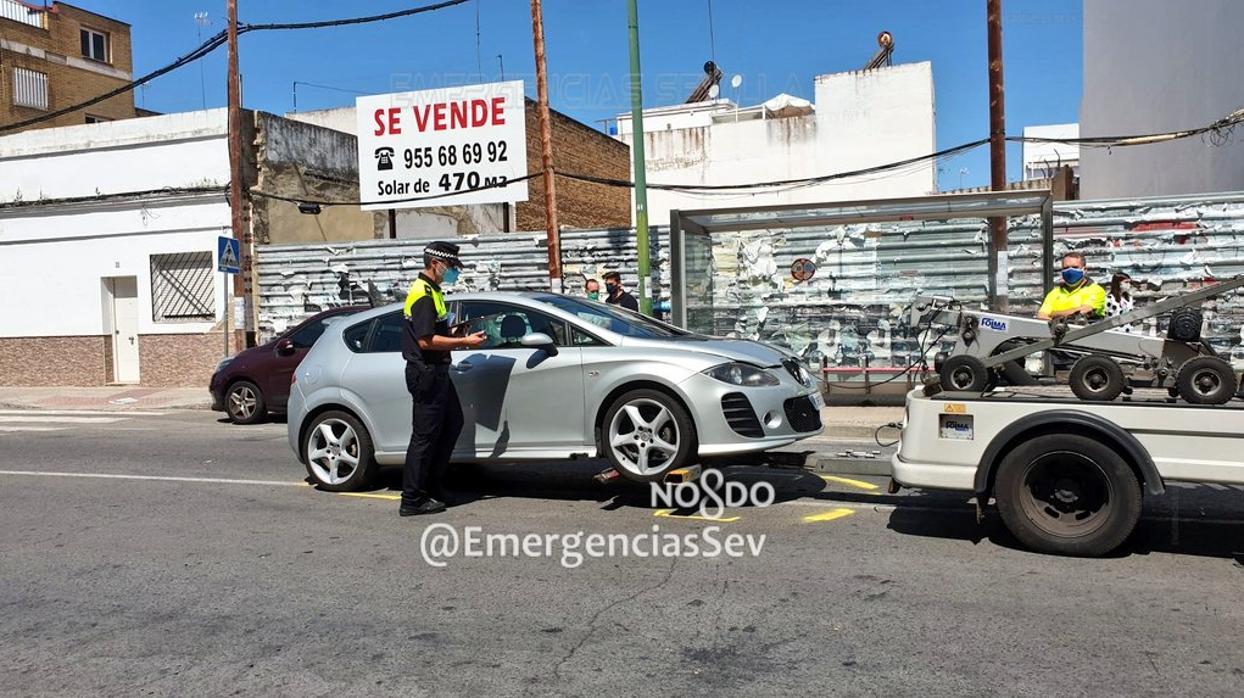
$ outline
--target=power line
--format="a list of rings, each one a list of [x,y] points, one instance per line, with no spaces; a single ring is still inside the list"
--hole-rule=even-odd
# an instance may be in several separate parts
[[[203,57],[226,43],[228,33],[222,30],[189,53],[166,65],[105,93],[76,104],[21,121],[0,126],[0,134],[14,131],[84,109],[111,98],[131,91],[157,78]],[[434,11],[462,4],[469,0],[445,0],[438,3],[377,15],[310,22],[254,24],[239,23],[237,30],[239,35],[255,31],[310,29],[363,24],[388,20]]]

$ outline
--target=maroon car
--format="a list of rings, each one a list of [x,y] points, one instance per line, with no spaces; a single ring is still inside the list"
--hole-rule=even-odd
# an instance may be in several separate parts
[[[233,422],[239,424],[252,424],[262,419],[270,412],[284,412],[288,398],[293,371],[329,324],[351,314],[368,309],[368,306],[346,306],[327,310],[314,315],[267,343],[247,349],[223,360],[219,363],[211,379],[212,409],[226,412]]]

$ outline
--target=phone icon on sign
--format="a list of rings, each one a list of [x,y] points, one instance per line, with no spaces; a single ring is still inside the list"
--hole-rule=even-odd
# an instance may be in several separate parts
[[[392,159],[394,155],[394,149],[390,147],[381,147],[376,149],[374,155],[377,161],[377,170],[393,170],[393,165]]]

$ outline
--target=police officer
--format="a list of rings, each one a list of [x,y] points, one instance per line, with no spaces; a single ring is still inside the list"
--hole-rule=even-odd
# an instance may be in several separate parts
[[[401,516],[435,513],[445,509],[443,480],[446,468],[463,425],[463,411],[449,375],[451,350],[478,347],[485,341],[483,332],[464,337],[450,337],[448,316],[441,284],[456,282],[461,265],[458,255],[459,247],[451,243],[432,242],[424,248],[424,270],[411,286],[404,307],[406,320],[402,340],[402,353],[406,362],[405,379],[413,400],[412,429],[404,466],[402,499],[399,512]]]

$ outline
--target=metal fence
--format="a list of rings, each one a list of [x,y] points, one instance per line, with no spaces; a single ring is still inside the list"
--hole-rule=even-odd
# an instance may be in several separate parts
[[[422,251],[428,240],[380,240],[348,243],[261,246],[257,249],[258,291],[258,327],[261,340],[270,338],[315,312],[330,307],[368,302],[368,284],[373,284],[384,299],[403,300],[411,282],[422,268]],[[457,238],[465,268],[451,293],[484,290],[549,290],[547,244],[544,232],[534,233],[504,233]],[[600,279],[606,271],[619,270],[628,288],[636,288],[637,249],[633,230],[627,229],[565,231],[561,234],[562,264],[568,292],[582,291],[576,280],[588,277]],[[653,227],[650,243],[655,298],[668,298],[668,242],[665,228]]]
[[[903,323],[903,310],[919,292],[952,295],[969,305],[986,303],[988,225],[982,218],[944,221],[874,223],[794,230],[771,230],[714,236],[711,306],[715,333],[778,342],[831,367],[905,366],[917,357],[922,339]],[[1105,284],[1115,270],[1132,275],[1138,306],[1244,272],[1244,193],[1161,199],[1065,202],[1054,205],[1056,253],[1074,248],[1086,254],[1093,276]],[[399,299],[420,267],[423,240],[263,247],[259,248],[260,333],[267,338],[320,308],[365,300],[368,280],[390,298]],[[463,239],[463,288],[508,290],[548,288],[544,233],[493,234]],[[563,262],[568,279],[580,273],[599,278],[607,269],[619,269],[634,288],[636,260],[633,232],[625,229],[563,232]],[[1009,220],[1009,284],[1012,313],[1034,313],[1041,296],[1039,216]],[[1244,367],[1244,294],[1207,302],[1207,334],[1214,346]],[[653,273],[661,278],[654,295],[669,298],[669,252],[667,230],[652,235]],[[812,280],[796,284],[790,276],[790,264],[800,257],[814,260],[819,268]],[[1159,317],[1137,330],[1152,334],[1162,329]]]
[[[981,218],[948,221],[876,223],[793,230],[772,230],[714,235],[713,318],[715,333],[777,341],[831,367],[906,366],[918,356],[922,338],[903,323],[905,308],[918,293],[949,294],[968,304],[984,305],[987,291],[987,222]],[[1244,194],[1122,201],[1066,202],[1054,205],[1055,254],[1072,249],[1085,253],[1092,275],[1105,286],[1115,271],[1127,272],[1134,280],[1136,304],[1143,305],[1244,272]],[[1040,217],[1033,216],[1009,220],[1009,284],[1012,313],[1034,314],[1042,296]],[[1244,297],[1238,294],[1206,303],[1207,331],[1213,345],[1244,365],[1241,327],[1244,323]],[[819,268],[812,280],[797,284],[790,277],[790,264],[800,257],[813,259]],[[1138,332],[1157,333],[1162,318],[1148,321]]]

